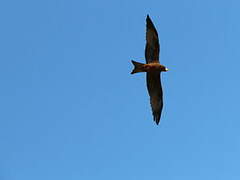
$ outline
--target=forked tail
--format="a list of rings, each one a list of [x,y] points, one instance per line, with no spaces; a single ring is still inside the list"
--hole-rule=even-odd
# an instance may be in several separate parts
[[[140,72],[145,72],[143,66],[145,65],[142,63],[140,63],[132,60],[132,62],[134,66],[134,68],[132,72],[130,73],[132,74]]]

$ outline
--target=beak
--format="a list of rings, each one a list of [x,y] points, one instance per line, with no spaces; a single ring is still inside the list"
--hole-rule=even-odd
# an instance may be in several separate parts
[[[168,71],[170,69],[166,68],[165,67],[165,71]]]

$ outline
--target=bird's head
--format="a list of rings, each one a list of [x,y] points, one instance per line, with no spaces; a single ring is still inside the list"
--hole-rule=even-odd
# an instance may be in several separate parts
[[[163,72],[167,72],[168,70],[169,69],[164,66],[162,64],[160,70]]]

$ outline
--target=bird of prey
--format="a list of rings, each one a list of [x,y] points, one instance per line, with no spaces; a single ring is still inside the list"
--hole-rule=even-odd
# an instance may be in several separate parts
[[[146,39],[145,54],[146,64],[140,63],[132,60],[134,67],[133,72],[132,70],[131,74],[142,72],[146,72],[147,87],[150,98],[150,102],[152,110],[153,118],[157,125],[159,124],[161,116],[163,105],[163,94],[160,75],[161,75],[161,72],[165,72],[169,70],[164,66],[160,64],[159,59],[160,47],[159,43],[158,34],[153,23],[150,18],[148,14],[147,16],[146,21]]]

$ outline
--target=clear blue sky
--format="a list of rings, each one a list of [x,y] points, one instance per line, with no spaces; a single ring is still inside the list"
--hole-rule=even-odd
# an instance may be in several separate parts
[[[25,0],[0,1],[0,45],[1,49],[0,60],[0,138],[1,142],[0,155],[0,180],[96,180],[136,180],[162,179],[167,180],[214,180],[240,180],[240,117],[239,113],[240,91],[240,53],[239,49],[240,35],[240,2],[236,0],[204,0],[200,1],[190,0],[149,0],[145,1],[131,0],[43,0],[39,1]],[[129,75],[132,69],[131,58],[144,63],[145,29],[146,14],[150,15],[159,33],[161,46],[161,63],[171,70],[162,75],[165,103],[160,126],[156,126],[152,119],[144,74]]]

